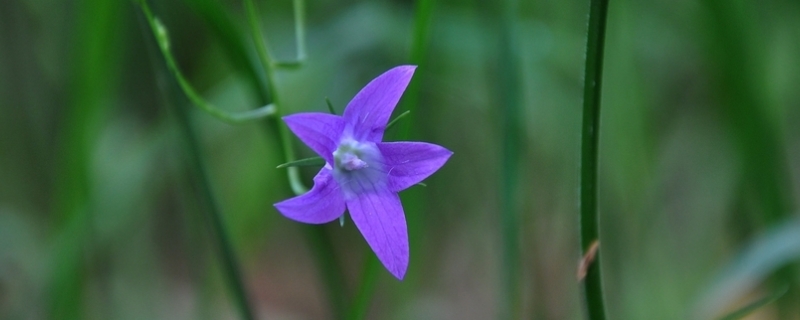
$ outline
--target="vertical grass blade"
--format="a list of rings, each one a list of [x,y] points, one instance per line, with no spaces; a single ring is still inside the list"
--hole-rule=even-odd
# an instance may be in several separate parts
[[[586,256],[593,243],[599,240],[599,227],[597,201],[598,194],[597,187],[598,165],[599,126],[605,34],[608,6],[608,0],[591,0],[590,7],[585,66],[582,132],[580,180],[580,239],[582,256]],[[582,287],[588,318],[593,320],[605,319],[605,311],[602,287],[600,263],[600,253],[598,249],[592,260],[593,262],[586,266],[586,274],[582,282]]]

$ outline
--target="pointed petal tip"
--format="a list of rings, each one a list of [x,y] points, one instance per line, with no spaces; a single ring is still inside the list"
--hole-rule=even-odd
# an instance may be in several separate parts
[[[407,265],[403,266],[399,266],[402,268],[394,270],[390,270],[390,273],[396,278],[400,281],[403,281],[406,274],[407,269]]]
[[[393,69],[405,70],[407,71],[414,72],[417,67],[417,65],[401,65],[394,68]]]
[[[435,144],[423,142],[414,142],[403,141],[399,142],[383,142],[377,145],[384,157],[384,162],[392,170],[388,172],[390,184],[390,190],[397,192],[404,190],[422,181],[440,169],[450,158],[453,154],[453,152],[441,146]]]
[[[397,72],[398,73],[403,73],[407,79],[406,81],[410,81],[410,78],[414,76],[412,75],[414,74],[417,67],[416,65],[402,65],[391,69],[386,72],[385,73],[385,74],[389,74]]]

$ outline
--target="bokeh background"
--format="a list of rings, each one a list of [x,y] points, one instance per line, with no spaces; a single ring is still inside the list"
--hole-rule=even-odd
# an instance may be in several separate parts
[[[373,255],[352,223],[308,226],[283,218],[271,204],[291,196],[285,170],[274,168],[285,161],[274,118],[231,126],[191,106],[169,73],[138,5],[124,0],[12,0],[0,2],[0,318],[9,319],[233,319],[239,316],[223,272],[203,196],[175,110],[187,110],[199,143],[199,151],[255,313],[262,319],[317,319],[338,317],[331,301],[338,299],[350,306],[361,287],[363,270]],[[575,276],[580,255],[578,243],[579,162],[583,64],[588,1],[354,1],[309,0],[305,7],[308,58],[301,68],[277,72],[282,112],[326,111],[325,96],[340,112],[352,96],[371,79],[397,64],[420,64],[411,89],[397,110],[414,110],[387,138],[421,140],[443,145],[456,153],[426,184],[403,193],[411,244],[411,264],[402,283],[379,267],[365,314],[371,319],[490,319],[510,314],[517,318],[582,319],[581,288]],[[599,188],[602,263],[608,316],[614,319],[681,319],[693,316],[701,297],[748,243],[796,216],[800,165],[800,2],[791,0],[747,1],[614,1],[609,10],[601,123]],[[240,0],[174,0],[150,2],[154,13],[168,30],[171,48],[184,75],[205,99],[228,111],[248,110],[270,101],[256,80],[264,82]],[[292,0],[257,1],[262,30],[274,56],[282,60],[295,58],[295,35]],[[503,248],[509,248],[500,223],[508,210],[518,219],[518,306],[509,314],[504,282]],[[774,277],[742,291],[734,301],[741,304],[771,291],[782,278]],[[755,318],[793,318],[779,302],[759,309]],[[427,28],[419,33],[418,15],[425,3],[432,4]],[[293,148],[303,157],[314,155],[292,135]],[[316,168],[302,171],[308,184]]]

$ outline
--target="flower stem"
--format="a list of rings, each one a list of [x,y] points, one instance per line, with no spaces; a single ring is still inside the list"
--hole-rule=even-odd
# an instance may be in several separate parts
[[[154,17],[146,1],[140,1],[141,8],[145,15],[152,32],[157,41],[158,46],[166,62],[168,68],[185,94],[193,104],[210,115],[225,122],[232,123],[239,123],[253,120],[257,120],[275,114],[275,108],[272,104],[258,108],[242,112],[230,112],[220,109],[204,100],[184,77],[177,66],[171,53],[169,36],[167,30],[159,20]]]
[[[608,4],[608,0],[591,0],[587,40],[584,85],[582,138],[580,187],[580,232],[582,253],[585,257],[593,243],[599,239],[599,231],[597,201],[598,149],[603,56]],[[599,249],[586,269],[586,274],[582,283],[585,302],[589,320],[605,319],[600,263]]]
[[[189,116],[188,111],[178,100],[168,104],[173,106],[184,138],[192,173],[199,191],[199,199],[206,208],[207,218],[211,227],[211,233],[220,256],[225,274],[236,304],[243,319],[255,319],[243,283],[239,264],[223,222],[218,204],[213,194],[202,157],[200,146]],[[165,28],[152,13],[146,1],[142,0],[138,2],[158,45],[167,67],[186,97],[196,106],[219,119],[230,123],[234,123],[261,118],[274,114],[275,107],[271,105],[241,113],[229,113],[216,108],[204,101],[194,90],[183,77],[178,69],[169,49],[169,39]]]
[[[282,106],[277,86],[276,68],[285,67],[300,67],[304,61],[306,56],[305,50],[304,5],[304,0],[294,0],[294,7],[297,48],[297,60],[289,63],[278,62],[270,55],[265,36],[261,33],[257,7],[253,0],[244,0],[248,23],[253,40],[267,80],[267,89],[272,97],[272,103],[275,107],[274,125],[282,148],[286,163],[296,162],[296,158],[287,126],[279,120]],[[308,240],[312,243],[316,260],[325,282],[332,308],[336,318],[342,318],[346,305],[343,295],[346,291],[342,280],[343,274],[333,254],[333,249],[329,242],[329,238],[319,226],[315,226],[307,235]],[[299,168],[295,166],[291,166],[286,168],[291,190],[297,195],[301,195],[308,190],[301,180]]]
[[[258,10],[253,0],[244,0],[248,23],[251,35],[255,44],[257,53],[262,65],[265,74],[267,78],[267,89],[272,97],[272,104],[275,108],[275,119],[280,118],[280,111],[281,105],[276,84],[277,80],[273,57],[270,56],[267,44],[261,31],[258,16]],[[296,157],[292,146],[288,129],[282,122],[276,120],[274,124],[277,128],[277,132],[284,154],[286,163],[295,161]],[[286,170],[291,189],[295,194],[299,195],[304,193],[308,190],[301,181],[299,169],[296,167],[290,167]],[[304,1],[298,0],[302,3]]]
[[[230,242],[230,238],[222,221],[220,209],[212,192],[205,168],[197,138],[189,118],[186,108],[176,103],[171,103],[174,107],[178,116],[179,124],[183,133],[187,148],[192,172],[199,188],[200,198],[207,208],[208,217],[211,223],[212,231],[220,254],[227,279],[235,298],[236,303],[243,319],[254,319],[244,286],[237,258]]]
[[[254,319],[253,315],[244,286],[237,258],[231,244],[230,239],[223,222],[220,209],[211,189],[197,136],[192,125],[187,108],[179,101],[168,103],[173,106],[180,130],[184,138],[190,169],[199,193],[198,199],[205,208],[206,216],[211,227],[211,233],[220,256],[226,279],[234,296],[235,302],[243,319]],[[151,13],[146,1],[140,1],[141,8],[154,32],[157,32],[155,23],[157,23]],[[161,41],[157,35],[156,40]]]

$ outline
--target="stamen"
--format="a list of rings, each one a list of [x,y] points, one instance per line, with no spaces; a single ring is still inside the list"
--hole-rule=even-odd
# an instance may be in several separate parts
[[[351,171],[355,170],[362,169],[368,166],[368,164],[353,154],[348,152],[344,154],[341,160],[342,165],[346,170]]]

